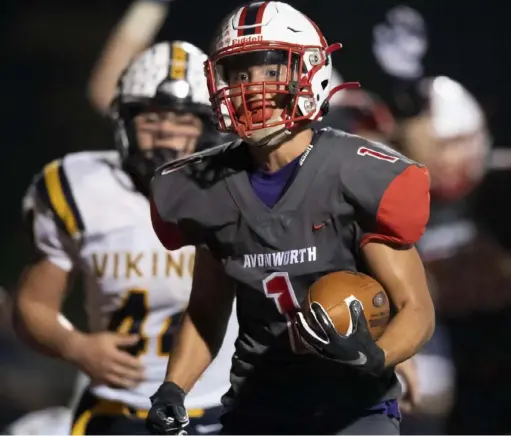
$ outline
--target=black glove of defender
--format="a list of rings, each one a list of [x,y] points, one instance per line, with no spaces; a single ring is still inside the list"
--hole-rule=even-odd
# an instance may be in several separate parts
[[[188,415],[184,405],[185,393],[179,386],[172,382],[164,382],[153,396],[150,397],[152,406],[146,419],[146,427],[151,434],[166,435],[188,435],[184,429],[189,423]]]

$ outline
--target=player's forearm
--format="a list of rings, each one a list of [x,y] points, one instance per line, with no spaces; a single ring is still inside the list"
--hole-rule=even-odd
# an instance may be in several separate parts
[[[212,309],[209,314],[197,315],[188,311],[184,317],[181,329],[178,335],[176,344],[171,353],[167,372],[166,381],[172,381],[181,387],[185,392],[189,392],[199,378],[207,368],[216,356],[223,341],[230,312],[223,315]],[[212,315],[216,317],[209,323],[208,318]],[[226,319],[225,323],[222,319]]]
[[[171,351],[166,380],[174,382],[186,392],[190,390],[217,354],[222,344],[230,317],[233,305],[235,287],[225,273],[221,264],[207,249],[197,247],[196,252],[193,282],[189,305],[173,350]]]
[[[14,327],[18,337],[24,344],[33,349],[48,356],[60,358],[66,360],[72,360],[78,342],[84,335],[74,328],[59,312],[52,309],[39,302],[30,302],[25,304],[21,303],[15,312],[14,317]]]
[[[128,9],[111,34],[90,78],[88,94],[92,104],[99,110],[103,112],[107,110],[113,98],[117,81],[124,69],[135,55],[151,43],[161,27],[167,15],[169,2],[144,0],[136,0]]]
[[[434,308],[430,295],[423,265],[415,247],[397,249],[382,243],[368,243],[363,249],[367,262],[375,277],[384,287],[397,311],[396,315],[390,322],[381,338],[377,342],[386,354],[385,366],[392,366],[407,359],[417,352],[431,336],[434,329],[435,319]]]
[[[171,353],[167,370],[166,381],[172,381],[181,387],[185,392],[189,392],[195,383],[213,360],[213,353],[209,348],[205,340],[200,334],[188,313],[184,317],[181,329],[177,337],[176,343]]]
[[[401,309],[392,320],[383,334],[376,343],[385,351],[385,366],[393,366],[408,359],[421,349],[424,344],[430,339],[434,331],[435,321],[434,310],[432,306],[426,305],[420,305],[412,303],[405,303]]]

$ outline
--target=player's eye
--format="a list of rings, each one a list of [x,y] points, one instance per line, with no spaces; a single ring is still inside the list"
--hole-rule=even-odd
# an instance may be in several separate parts
[[[248,82],[249,80],[249,75],[247,72],[235,71],[234,71],[229,74],[229,82],[234,84],[237,83]]]
[[[279,74],[278,70],[267,70],[266,72],[266,76],[269,78],[274,79],[278,77],[279,75]]]
[[[148,113],[144,118],[144,122],[153,124],[159,121],[159,118],[157,114],[155,113]]]
[[[241,72],[237,74],[237,80],[240,82],[245,82],[249,80],[249,76],[248,74],[244,72]]]

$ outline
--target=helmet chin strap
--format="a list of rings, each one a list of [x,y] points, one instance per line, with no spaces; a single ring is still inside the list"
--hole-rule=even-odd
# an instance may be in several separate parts
[[[284,124],[263,128],[259,128],[255,130],[249,130],[245,127],[252,125],[252,113],[243,114],[245,120],[250,120],[250,123],[242,122],[239,125],[239,134],[245,138],[244,140],[251,145],[259,148],[274,147],[286,141],[289,137],[293,135],[294,130],[291,130]],[[275,110],[278,106],[274,105],[264,110],[270,112],[268,117],[266,112],[262,114],[265,122],[269,122],[276,121]]]
[[[273,128],[269,128],[266,130],[272,130],[276,128],[279,130],[267,132],[267,134],[257,139],[253,138],[253,134],[246,139],[246,142],[259,148],[274,147],[286,141],[293,133],[283,126],[277,126]],[[256,132],[258,137],[260,133],[264,134],[266,129],[264,129]]]

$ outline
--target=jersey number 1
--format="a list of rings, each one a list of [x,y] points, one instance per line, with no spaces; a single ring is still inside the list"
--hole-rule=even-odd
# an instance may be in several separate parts
[[[399,158],[400,157],[393,155],[387,154],[383,152],[374,150],[364,147],[360,147],[357,152],[358,155],[365,156],[369,156],[374,158],[392,163],[398,162]]]
[[[273,299],[280,314],[282,314],[286,319],[291,348],[296,353],[302,353],[305,351],[294,323],[295,317],[295,312],[301,309],[287,272],[275,272],[263,280],[263,286],[266,297]]]

